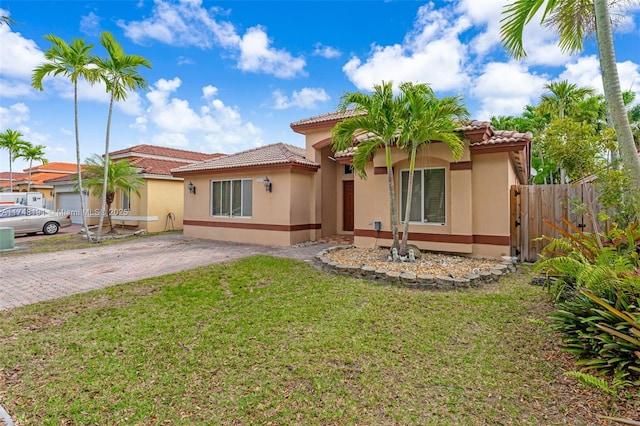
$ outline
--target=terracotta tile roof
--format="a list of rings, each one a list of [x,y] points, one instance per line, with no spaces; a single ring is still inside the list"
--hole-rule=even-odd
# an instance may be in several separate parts
[[[214,154],[197,152],[178,149],[144,144],[142,144],[111,152],[110,151],[110,156],[119,156],[123,157],[125,156],[120,154],[143,154],[163,157],[183,159],[197,161],[202,161],[219,157],[225,155],[218,153]]]
[[[63,176],[54,177],[47,179],[43,182],[46,184],[52,184],[62,182],[75,182],[75,177],[78,173],[70,173],[72,174],[61,175]]]
[[[171,176],[171,170],[185,165],[184,161],[175,161],[152,158],[139,157],[129,160],[131,164],[141,169],[140,173],[145,174],[162,175]]]
[[[51,172],[73,172],[77,171],[77,167],[76,163],[56,162],[51,162],[45,165],[35,166],[31,167],[31,172],[42,172],[46,171]],[[25,168],[23,172],[28,172],[30,168]]]
[[[490,122],[487,121],[471,120],[467,122],[462,123],[464,124],[463,125],[460,130],[464,131],[479,130],[483,129],[482,130],[490,128]]]
[[[364,115],[364,113],[359,113],[354,109],[348,109],[343,112],[337,111],[314,116],[309,118],[304,119],[291,123],[291,126],[298,126],[308,124],[312,124],[342,119],[358,115]]]
[[[254,166],[263,166],[289,164],[305,166],[318,168],[320,165],[305,158],[306,153],[304,148],[294,146],[282,143],[278,143],[252,149],[227,156],[202,162],[180,167],[172,170],[174,174],[178,173],[187,172],[229,169]]]
[[[14,181],[18,180],[25,179],[28,177],[28,173],[17,172],[13,172],[12,174],[12,178]],[[0,172],[0,181],[6,180],[8,182],[10,177],[10,173],[8,172]]]
[[[67,178],[73,175],[69,173],[62,173],[40,172],[34,172],[31,176],[31,184],[36,185],[45,184],[48,180],[56,178],[65,177]],[[24,184],[28,183],[28,177],[19,182]],[[15,185],[15,180],[14,183]]]
[[[532,137],[532,134],[528,132],[526,133],[522,133],[514,131],[502,130],[495,130],[491,133],[493,133],[488,139],[476,142],[471,143],[470,146],[480,146],[493,145],[508,144],[525,142],[525,143],[530,141]]]

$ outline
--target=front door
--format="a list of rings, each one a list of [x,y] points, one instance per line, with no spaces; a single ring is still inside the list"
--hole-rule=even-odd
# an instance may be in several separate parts
[[[354,231],[354,181],[343,181],[343,231]]]

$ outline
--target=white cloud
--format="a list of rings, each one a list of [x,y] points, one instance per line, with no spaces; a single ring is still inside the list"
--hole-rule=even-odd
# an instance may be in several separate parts
[[[8,128],[14,128],[20,126],[29,121],[30,117],[30,110],[28,106],[23,103],[16,103],[7,108],[0,106],[0,128],[3,131]]]
[[[217,45],[229,50],[238,60],[237,67],[244,71],[271,74],[280,78],[289,78],[299,75],[304,75],[305,60],[301,57],[295,57],[285,50],[272,47],[272,42],[268,37],[265,30],[258,26],[250,28],[241,37],[232,23],[218,20],[216,15],[222,15],[226,12],[220,8],[214,7],[207,9],[203,8],[202,0],[184,0],[174,3],[157,0],[154,4],[151,17],[144,20],[127,22],[119,20],[117,24],[124,29],[125,35],[136,43],[142,43],[149,39],[175,46],[195,46],[202,49],[210,49]]]
[[[590,87],[596,90],[600,94],[604,93],[599,60],[594,54],[586,57],[582,57],[566,65],[565,70],[559,75],[558,80],[567,80],[580,86]],[[626,61],[621,63],[617,63],[617,66],[621,90],[633,90],[638,95],[640,95],[640,66],[630,61]]]
[[[217,94],[218,90],[216,87],[209,85],[204,87],[203,87],[202,91],[203,93],[203,97],[205,98],[209,98],[213,97]]]
[[[329,59],[340,57],[343,53],[338,49],[330,46],[326,46],[321,43],[317,43],[314,50],[313,55],[316,56],[320,56]]]
[[[147,118],[143,116],[139,116],[141,117],[136,117],[135,122],[129,125],[130,128],[133,128],[143,132],[146,132],[147,128]]]
[[[238,108],[225,105],[223,101],[215,98],[218,89],[213,86],[206,86],[202,88],[203,98],[207,102],[196,109],[185,100],[172,96],[181,86],[182,82],[178,77],[170,80],[161,79],[152,85],[150,92],[146,95],[150,105],[146,112],[146,116],[137,118],[135,123],[130,126],[144,131],[149,128],[148,123],[152,123],[161,131],[150,138],[155,143],[170,146],[191,146],[205,142],[207,146],[202,148],[211,151],[232,152],[263,143],[262,131],[251,123],[243,120]]]
[[[312,109],[317,108],[318,104],[326,102],[331,99],[324,89],[320,88],[306,88],[306,87],[298,91],[294,91],[290,98],[278,90],[273,92],[272,95],[274,99],[274,109],[287,109],[292,107],[296,107],[306,109]]]
[[[520,115],[525,105],[535,103],[544,90],[544,86],[549,80],[545,77],[532,74],[523,64],[515,62],[503,63],[488,63],[482,73],[477,79],[471,91],[474,97],[480,100],[481,109],[475,118],[482,120],[489,120],[491,116],[508,115]]]
[[[43,52],[38,47],[34,41],[24,38],[21,33],[13,32],[9,25],[0,25],[0,62],[0,83],[3,87],[2,94],[3,97],[12,97],[25,96],[27,92],[32,90],[26,87],[30,86],[32,70],[39,65],[45,60]]]
[[[203,9],[201,0],[182,0],[177,3],[167,2],[159,0],[154,3],[152,16],[142,21],[132,21],[128,23],[122,20],[117,21],[118,26],[124,29],[125,35],[137,43],[142,43],[147,39],[155,40],[167,44],[179,46],[194,46],[205,49],[213,46],[214,40],[224,47],[238,45],[240,40],[232,24],[225,22],[218,22],[210,16],[220,12],[220,8]]]
[[[476,30],[481,28],[485,29],[474,36],[470,43],[471,52],[482,56],[494,49],[503,50],[500,33],[501,21],[506,16],[502,14],[506,4],[512,3],[512,0],[486,0],[482,1],[472,0],[462,0],[457,6],[456,10],[470,20]],[[542,10],[526,25],[523,34],[524,47],[527,53],[525,62],[530,65],[542,65],[555,66],[565,64],[571,56],[562,52],[558,45],[558,35],[550,29],[540,25]]]
[[[195,63],[192,59],[182,56],[181,56],[178,58],[177,65],[191,65]]]
[[[454,19],[449,8],[435,9],[432,3],[420,7],[413,30],[405,38],[402,44],[387,46],[373,45],[369,56],[364,62],[354,55],[344,66],[343,70],[349,79],[361,90],[371,90],[374,84],[379,84],[381,80],[392,81],[398,83],[406,81],[428,83],[436,90],[453,90],[466,85],[469,78],[465,69],[467,49],[458,37],[470,24],[466,19]]]
[[[85,34],[91,36],[98,36],[101,31],[100,24],[101,18],[92,12],[88,13],[90,14],[81,17],[80,26],[80,31]]]
[[[240,46],[241,51],[238,64],[238,68],[244,71],[263,72],[282,78],[291,78],[300,74],[304,75],[305,60],[300,57],[294,57],[285,50],[278,50],[271,47],[271,41],[264,30],[260,27],[254,27],[248,29],[242,38]]]
[[[174,147],[183,148],[189,146],[189,141],[185,135],[180,133],[175,133],[167,132],[157,134],[152,137],[152,144],[156,145]]]

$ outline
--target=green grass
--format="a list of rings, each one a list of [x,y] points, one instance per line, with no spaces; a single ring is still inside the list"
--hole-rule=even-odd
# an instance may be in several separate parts
[[[322,274],[303,262],[259,256],[232,263],[198,269],[6,311],[0,313],[0,402],[20,425],[275,424],[371,424],[477,425],[483,424],[583,424],[562,394],[567,386],[557,382],[563,375],[553,343],[557,339],[545,324],[549,306],[543,290],[526,284],[526,273],[484,288],[463,292],[421,292]]]

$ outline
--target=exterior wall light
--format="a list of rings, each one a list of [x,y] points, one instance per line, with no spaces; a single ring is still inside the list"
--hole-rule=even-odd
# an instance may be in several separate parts
[[[87,189],[83,189],[82,192],[82,194],[86,196],[87,194],[88,196],[89,192]]]
[[[263,181],[264,187],[265,185],[265,190],[268,192],[272,192],[272,184],[268,177],[265,177]]]
[[[187,186],[188,189],[191,194],[196,194],[196,186],[191,182],[193,181],[189,181],[189,182]]]

